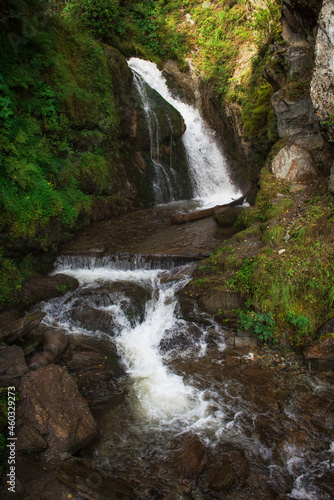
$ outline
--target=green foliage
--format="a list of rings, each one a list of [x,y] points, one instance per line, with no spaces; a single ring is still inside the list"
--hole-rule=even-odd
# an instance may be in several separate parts
[[[253,14],[252,22],[252,26],[256,33],[255,40],[260,49],[266,44],[270,43],[273,39],[277,33],[280,28],[279,22],[281,14],[282,2],[274,0],[263,0],[262,5],[260,4]]]
[[[276,323],[273,317],[272,313],[267,314],[261,313],[257,313],[253,311],[246,311],[248,312],[239,311],[238,314],[239,321],[239,325],[243,330],[247,330],[251,329],[254,333],[258,335],[259,340],[267,341],[273,338],[273,333],[276,326]]]

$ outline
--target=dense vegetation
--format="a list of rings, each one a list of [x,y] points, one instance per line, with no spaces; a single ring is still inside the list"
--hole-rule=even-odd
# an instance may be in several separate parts
[[[0,35],[3,50],[0,65],[0,99],[1,103],[0,154],[0,231],[10,250],[0,246],[0,306],[14,300],[22,282],[36,265],[29,250],[48,250],[58,243],[59,235],[73,228],[93,211],[95,198],[104,195],[112,199],[112,162],[106,158],[102,146],[107,140],[110,151],[118,136],[119,106],[111,75],[112,54],[87,35],[63,22],[56,13],[47,12],[45,2],[19,2],[14,0],[1,7]],[[22,241],[26,251],[26,256],[17,260],[11,258]]]

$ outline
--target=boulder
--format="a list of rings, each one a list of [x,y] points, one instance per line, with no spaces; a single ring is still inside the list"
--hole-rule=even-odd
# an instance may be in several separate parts
[[[11,310],[7,312],[0,315],[0,340],[2,340],[9,344],[15,343],[18,339],[23,337],[33,331],[40,324],[46,313],[38,311],[30,313],[26,315],[16,310]]]
[[[172,453],[172,467],[177,473],[181,480],[185,481],[190,481],[190,483],[195,483],[199,474],[202,471],[208,460],[208,453],[205,447],[199,437],[189,432],[174,439],[173,445],[174,449]]]
[[[222,227],[232,226],[236,221],[242,210],[242,208],[230,207],[222,207],[224,208],[219,208],[215,211],[213,216],[218,225]]]
[[[54,359],[59,355],[64,352],[68,344],[68,337],[64,330],[49,329],[44,332],[43,337],[43,352],[47,352],[52,354]]]
[[[28,308],[41,301],[51,299],[51,298],[63,295],[66,291],[75,289],[79,286],[79,282],[74,278],[65,274],[57,274],[53,276],[41,275],[36,273],[30,280],[24,283],[20,292],[19,293],[19,299],[25,308]]]
[[[80,393],[72,377],[61,367],[52,364],[28,374],[22,379],[19,392],[20,402],[20,414],[24,416],[24,420],[32,425],[43,437],[53,453],[69,452],[74,453],[88,444],[94,436],[96,431],[96,423],[85,400]]]
[[[8,346],[0,346],[0,383],[10,385],[12,380],[22,376],[28,371],[28,367],[26,363],[23,351],[20,347],[14,346],[6,347]]]
[[[306,148],[304,148],[296,144],[289,144],[281,149],[272,162],[272,171],[276,178],[285,180],[289,182],[303,182],[317,177],[317,174],[312,157]]]

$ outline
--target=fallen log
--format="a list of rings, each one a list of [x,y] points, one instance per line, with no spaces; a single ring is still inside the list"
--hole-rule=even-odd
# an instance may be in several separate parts
[[[217,205],[217,206],[202,210],[194,211],[182,214],[175,215],[171,217],[171,224],[180,224],[197,220],[205,218],[211,216],[218,210],[222,208],[236,206],[241,204],[245,200],[247,193],[236,200],[233,200],[232,202],[222,205]]]

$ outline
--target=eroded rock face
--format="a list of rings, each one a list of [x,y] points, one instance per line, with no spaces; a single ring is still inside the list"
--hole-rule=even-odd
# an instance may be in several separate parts
[[[53,453],[68,452],[75,452],[89,443],[96,431],[96,423],[86,402],[78,390],[73,378],[62,368],[52,364],[35,372],[31,372],[22,379],[19,392],[20,402],[20,410],[25,417],[25,422],[29,422],[45,440]]]
[[[315,61],[316,65],[311,84],[311,97],[315,111],[316,111],[319,121],[324,123],[334,111],[334,94],[333,90],[334,82],[334,19],[333,15],[334,5],[334,0],[324,0],[318,24],[318,30],[316,42],[316,57]],[[329,138],[334,139],[334,131],[333,126],[328,128]]]
[[[282,139],[288,139],[301,146],[309,148],[322,146],[323,142],[318,125],[315,119],[312,102],[309,96],[304,96],[296,100],[292,100],[285,95],[284,89],[274,94],[271,101],[277,118],[277,127],[279,135]]]
[[[281,149],[272,162],[272,172],[277,178],[286,180],[289,182],[302,182],[317,177],[317,174],[312,157],[307,149],[295,144],[290,144]]]

